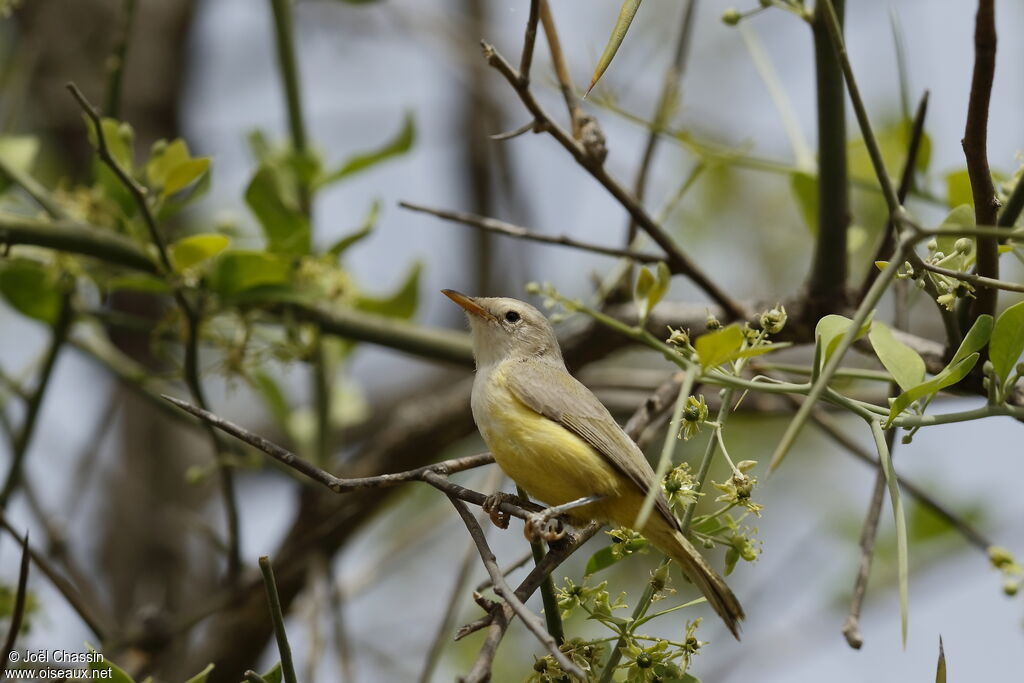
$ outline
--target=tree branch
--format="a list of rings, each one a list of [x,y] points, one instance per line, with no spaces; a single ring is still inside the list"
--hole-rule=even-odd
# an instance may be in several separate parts
[[[579,241],[565,235],[552,236],[534,232],[526,228],[492,218],[479,216],[465,212],[437,209],[400,200],[399,206],[410,210],[429,214],[445,220],[461,223],[488,232],[525,240],[573,248],[619,258],[628,258],[641,263],[655,263],[665,260],[663,255],[610,247]]]
[[[994,10],[994,0],[979,0],[975,26],[974,43],[975,57],[964,137],[962,141],[975,209],[975,224],[980,225],[993,225],[997,223],[999,205],[992,179],[987,154],[987,131],[991,93],[994,76],[997,43]],[[990,237],[979,237],[977,241],[977,271],[980,276],[995,279],[999,277],[998,239]],[[993,289],[979,290],[971,308],[970,323],[983,314],[994,315],[997,301],[997,291]]]
[[[151,274],[157,274],[159,269],[149,256],[133,242],[113,232],[68,220],[46,221],[18,215],[0,212],[0,245],[32,245],[96,258],[113,265],[125,267]]]

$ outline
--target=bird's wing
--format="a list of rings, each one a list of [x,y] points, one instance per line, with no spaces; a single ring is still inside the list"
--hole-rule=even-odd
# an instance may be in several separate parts
[[[602,456],[617,470],[625,475],[640,488],[645,495],[655,481],[655,473],[641,450],[616,422],[607,409],[590,390],[572,376],[563,368],[533,361],[518,363],[506,373],[506,380],[509,388],[518,400],[534,411],[560,424],[584,440]],[[656,509],[678,529],[678,521],[660,490],[655,499]]]

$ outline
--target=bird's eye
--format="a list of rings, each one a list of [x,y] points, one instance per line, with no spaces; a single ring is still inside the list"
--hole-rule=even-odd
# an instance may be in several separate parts
[[[504,317],[507,322],[511,323],[515,323],[519,321],[521,317],[519,313],[513,310],[510,310],[505,313]]]

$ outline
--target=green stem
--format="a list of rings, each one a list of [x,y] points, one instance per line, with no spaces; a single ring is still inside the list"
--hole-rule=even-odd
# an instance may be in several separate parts
[[[539,588],[543,602],[545,620],[548,632],[559,646],[564,643],[564,629],[555,593],[553,581],[550,573],[547,573]],[[531,541],[530,546],[535,565],[540,565],[546,553],[543,543],[539,541]],[[517,495],[523,500],[530,500],[529,496],[523,488],[517,486]]]
[[[290,0],[270,0],[274,18],[275,35],[279,70],[284,84],[285,98],[293,147],[299,153],[305,152],[307,148],[307,141],[303,115],[296,56],[294,43],[291,4]]]
[[[71,292],[67,291],[63,295],[57,319],[53,325],[51,342],[43,362],[37,387],[29,398],[23,423],[13,443],[11,463],[0,493],[0,509],[4,509],[13,493],[21,482],[23,466],[38,420],[39,413],[59,354],[65,342],[74,318],[71,303]]]
[[[19,186],[54,219],[66,219],[68,216],[61,205],[55,201],[50,193],[30,175],[11,165],[0,156],[0,175],[8,177],[11,181]]]
[[[285,683],[297,683],[291,651],[285,628],[282,608],[271,564],[267,556],[260,556],[259,565],[262,575],[272,621],[281,661],[281,669]]]
[[[0,212],[0,245],[33,245],[97,258],[107,263],[155,275],[159,269],[150,257],[133,242],[109,231],[68,220],[49,221]]]

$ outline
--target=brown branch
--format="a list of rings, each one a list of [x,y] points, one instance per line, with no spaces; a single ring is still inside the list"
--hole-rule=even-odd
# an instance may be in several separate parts
[[[966,282],[981,288],[990,288],[996,290],[1000,290],[1019,292],[1024,292],[1024,285],[1008,281],[989,278],[973,273],[957,271],[934,265],[922,261],[920,268],[927,271]]]
[[[29,536],[27,531],[22,542],[22,555],[16,592],[13,608],[11,612],[8,632],[0,661],[0,679],[6,678],[6,668],[11,659],[11,655],[21,628],[25,612],[29,566]]]
[[[463,521],[478,550],[482,561],[494,585],[494,590],[514,612],[531,632],[548,650],[563,671],[575,677],[580,681],[586,681],[585,675],[560,649],[554,637],[549,633],[539,618],[525,606],[523,602],[507,583],[488,544],[482,528],[470,512],[463,501],[449,493],[449,498]],[[433,473],[427,473],[424,480],[441,489],[443,477]]]
[[[987,151],[987,133],[991,92],[994,78],[997,40],[994,11],[994,0],[978,0],[974,40],[975,57],[964,137],[962,141],[975,209],[976,226],[997,224],[999,206],[989,166]],[[991,237],[979,237],[977,241],[977,271],[979,275],[995,279],[999,277],[998,239]],[[994,314],[997,301],[997,292],[993,288],[979,291],[971,309],[971,322],[983,314]]]
[[[465,212],[437,209],[400,200],[399,206],[410,210],[429,214],[445,220],[456,222],[489,232],[515,238],[573,248],[619,258],[628,258],[641,263],[654,263],[665,260],[662,255],[599,245],[576,240],[565,235],[554,236],[537,233],[524,227],[502,221]]]
[[[597,127],[596,119],[585,113],[576,94],[569,71],[567,63],[548,0],[540,0],[540,17],[548,44],[557,81],[568,111],[573,137],[576,141],[583,141],[583,129],[589,119],[600,138],[600,147],[604,144],[603,135]]]
[[[523,48],[521,56],[519,72],[521,81],[523,87],[527,87],[529,84],[531,64],[532,64],[537,31],[539,6],[541,0],[531,0],[529,14],[525,32]]]
[[[553,136],[592,177],[596,180],[622,205],[638,224],[666,253],[668,265],[676,272],[688,277],[692,282],[723,308],[730,319],[744,318],[748,312],[742,305],[714,283],[682,250],[667,232],[648,214],[639,201],[605,170],[601,162],[595,159],[563,129],[554,122],[538,103],[529,88],[521,85],[518,73],[490,44],[483,43],[484,54],[490,65],[503,75],[515,91],[524,105],[549,134]]]

